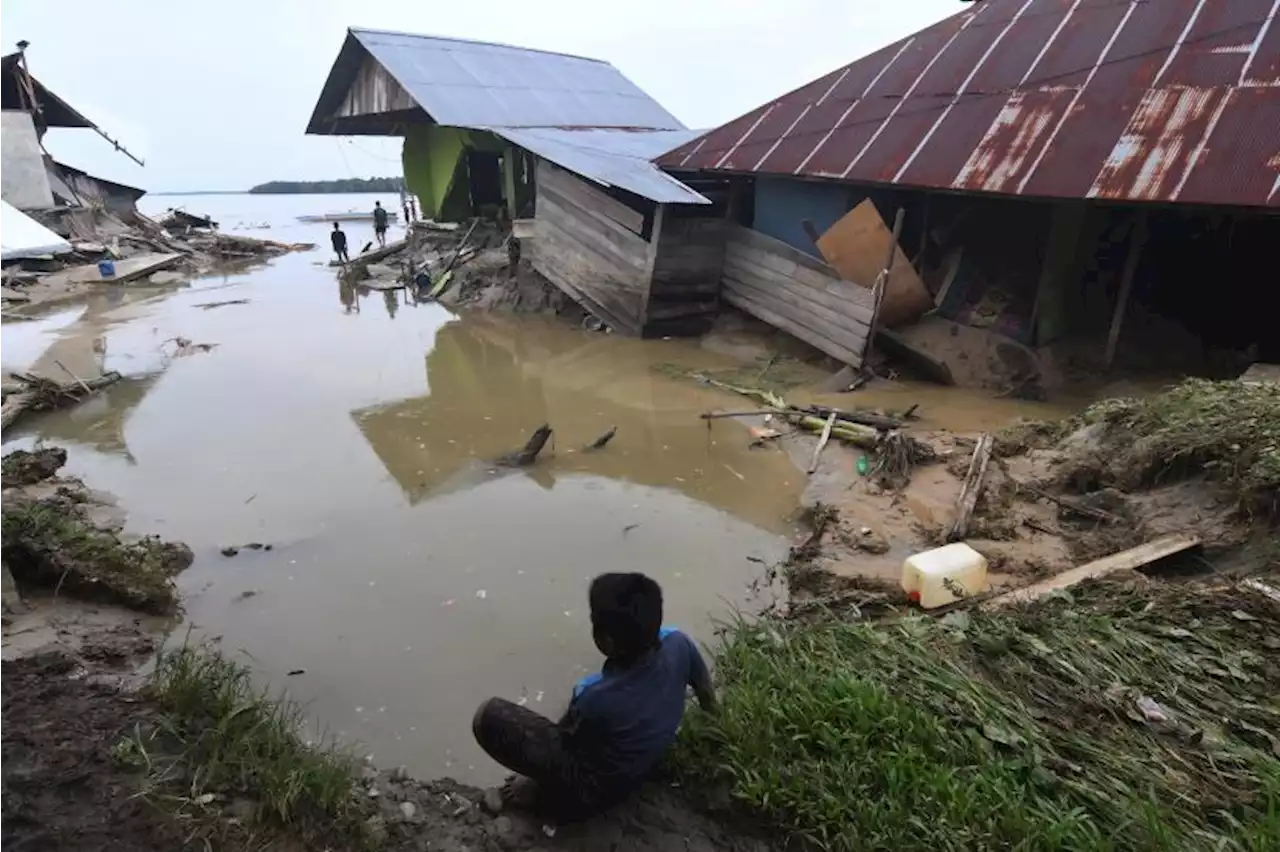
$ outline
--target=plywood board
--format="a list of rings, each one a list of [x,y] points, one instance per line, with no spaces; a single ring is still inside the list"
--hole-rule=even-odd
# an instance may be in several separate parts
[[[871,199],[866,199],[830,227],[817,241],[817,246],[823,257],[845,279],[870,290],[874,285],[889,253],[893,237]],[[933,300],[908,258],[899,248],[895,253],[878,320],[879,327],[893,327],[914,321],[933,307]]]
[[[1100,578],[1117,572],[1135,569],[1199,545],[1202,540],[1197,536],[1184,533],[1177,533],[1164,536],[1130,549],[1125,550],[1075,568],[1041,582],[997,596],[983,603],[982,608],[992,608],[1035,600],[1053,591],[1068,588],[1086,580]]]

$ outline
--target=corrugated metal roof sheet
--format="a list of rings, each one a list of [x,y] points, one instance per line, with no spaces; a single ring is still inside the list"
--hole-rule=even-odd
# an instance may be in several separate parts
[[[1094,198],[1280,207],[1280,0],[988,0],[779,98],[659,158],[663,167],[761,173],[1046,197]]]
[[[698,135],[695,130],[638,131],[599,129],[528,128],[490,127],[490,131],[537,155],[605,186],[618,187],[661,203],[710,204],[709,200],[653,165],[652,158]]]
[[[513,127],[595,127],[684,129],[679,121],[609,63],[598,60],[496,44],[353,28],[350,32],[439,125],[466,127],[499,125]]]
[[[0,201],[0,232],[3,236],[0,246],[0,259],[7,260],[70,252],[72,248],[68,242],[7,202]]]

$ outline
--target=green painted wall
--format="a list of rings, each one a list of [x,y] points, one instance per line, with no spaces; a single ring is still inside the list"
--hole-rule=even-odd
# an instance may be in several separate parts
[[[502,151],[506,144],[491,133],[431,125],[410,127],[404,139],[402,162],[405,179],[410,192],[418,197],[422,216],[439,221],[458,221],[473,214],[468,188],[465,153],[468,148],[490,151]]]

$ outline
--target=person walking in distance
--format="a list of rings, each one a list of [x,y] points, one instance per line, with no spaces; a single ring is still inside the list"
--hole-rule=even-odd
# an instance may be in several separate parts
[[[386,211],[381,205],[380,201],[376,201],[373,216],[375,235],[380,248],[385,248],[386,244],[386,234],[388,226],[388,216]]]
[[[342,231],[338,222],[334,222],[333,229],[331,233],[331,241],[333,249],[340,263],[345,264],[350,261],[346,234]]]

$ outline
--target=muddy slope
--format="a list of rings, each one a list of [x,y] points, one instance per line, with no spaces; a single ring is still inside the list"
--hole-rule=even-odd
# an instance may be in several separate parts
[[[57,849],[81,852],[116,849],[162,852],[180,848],[195,828],[174,818],[155,795],[143,795],[145,776],[122,760],[120,743],[136,730],[149,731],[160,717],[148,701],[115,685],[115,665],[128,660],[133,649],[106,644],[77,658],[50,652],[5,665],[3,724],[3,843],[5,850]],[[376,849],[452,852],[483,850],[575,850],[627,849],[639,852],[738,850],[742,852],[768,852],[776,847],[691,807],[677,788],[656,782],[635,799],[594,820],[548,832],[539,820],[519,813],[486,810],[484,791],[445,780],[421,783],[398,772],[381,772],[367,767],[353,791]],[[215,841],[215,848],[260,848],[264,839],[249,832],[244,816],[254,803],[229,794],[205,803],[214,825],[201,827],[199,834]],[[275,837],[267,848],[294,848],[289,837]],[[333,849],[359,849],[355,841]]]

